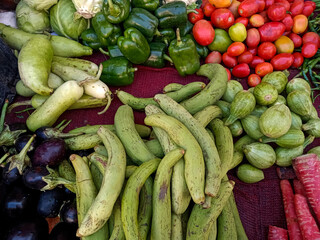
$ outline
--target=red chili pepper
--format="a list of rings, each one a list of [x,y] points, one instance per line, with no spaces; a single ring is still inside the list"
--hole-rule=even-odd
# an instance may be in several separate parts
[[[194,9],[199,13],[193,13],[195,12],[188,13],[188,20],[193,24],[194,24],[198,21],[204,18],[204,14],[202,9],[201,8],[199,9]]]
[[[285,32],[285,28],[286,28],[284,24],[280,22],[270,22],[266,23],[258,29],[260,34],[260,38],[261,42],[267,42],[265,41],[272,42],[276,40]]]

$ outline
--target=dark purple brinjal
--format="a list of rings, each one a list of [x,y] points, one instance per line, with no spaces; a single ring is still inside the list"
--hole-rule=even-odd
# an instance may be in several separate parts
[[[17,152],[21,152],[22,150],[28,142],[32,136],[32,135],[27,134],[29,135],[21,135],[15,140],[14,145]],[[38,141],[36,137],[33,142],[31,144],[27,152],[30,153],[35,150],[36,147],[38,143]]]
[[[74,201],[68,201],[70,202],[66,202],[62,207],[60,211],[60,217],[63,222],[76,224],[78,223],[77,212],[76,202]]]
[[[78,136],[84,134],[82,133],[64,133],[63,134],[62,129],[64,129],[64,126],[63,126],[59,128],[45,127],[41,127],[36,130],[35,133],[39,139],[45,140],[53,138],[65,138]]]
[[[27,133],[28,129],[25,122],[14,122],[16,123],[12,123],[8,124],[10,131],[23,130],[25,130]]]
[[[49,235],[49,240],[77,240],[80,238],[76,237],[77,225],[64,222],[58,222],[60,223],[56,224],[52,230]]]
[[[39,145],[35,150],[32,160],[32,166],[47,166],[54,167],[58,165],[65,159],[66,153],[66,148],[64,140],[59,138],[54,138],[43,141]]]
[[[26,169],[23,174],[23,177],[22,177],[24,185],[29,188],[37,190],[41,190],[47,184],[43,181],[42,177],[43,177],[49,174],[49,171],[45,168],[47,167],[39,166],[34,166],[36,167],[31,167]]]
[[[8,229],[8,232],[5,237],[4,240],[44,240],[48,239],[49,231],[48,223],[47,222],[44,218],[37,217],[32,219],[22,221],[13,225],[13,226]]]
[[[60,209],[65,199],[64,192],[62,188],[57,187],[53,189],[41,192],[40,195],[37,207],[37,211],[39,215],[46,218],[49,217],[49,218],[56,217],[58,216]]]
[[[17,168],[13,168],[13,169],[9,171],[9,165],[11,164],[6,164],[4,168],[3,169],[2,176],[2,180],[6,185],[10,185],[20,180],[21,180],[21,176]]]

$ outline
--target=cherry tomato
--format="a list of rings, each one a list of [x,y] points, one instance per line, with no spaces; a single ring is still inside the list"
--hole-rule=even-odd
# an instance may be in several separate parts
[[[275,0],[276,3],[279,3],[283,5],[286,9],[286,11],[289,11],[290,9],[290,3],[286,0]]]
[[[206,46],[213,42],[215,36],[215,32],[212,26],[209,21],[203,19],[198,21],[197,21],[193,27],[192,31],[193,33],[194,39],[195,37],[196,42],[203,46]]]
[[[316,8],[316,3],[313,1],[306,1],[304,2],[306,6],[307,3],[307,5],[311,5],[313,8],[314,11]]]
[[[259,14],[255,14],[251,16],[249,20],[250,24],[254,27],[259,27],[263,25],[264,23],[264,18]]]
[[[280,53],[273,57],[270,62],[273,66],[274,70],[278,70],[281,71],[289,68],[292,64],[294,60],[294,58],[292,54],[288,53]]]
[[[231,68],[232,68],[237,65],[238,61],[237,63],[237,58],[235,57],[229,56],[227,53],[227,52],[223,54],[222,57],[222,61],[226,67]]]
[[[296,16],[293,19],[293,25],[292,32],[296,33],[297,34],[304,33],[308,26],[308,18],[304,15],[301,14]]]
[[[266,0],[265,3],[266,7],[265,5],[266,9],[267,9],[272,5],[274,4],[274,0]]]
[[[286,10],[283,4],[279,3],[276,3],[274,4],[268,8],[267,13],[269,19],[275,22],[280,21],[284,18],[286,14]]]
[[[308,17],[313,13],[314,9],[312,5],[313,4],[307,4],[307,1],[304,5],[302,13],[304,15],[307,17]]]
[[[220,64],[222,59],[221,53],[217,51],[211,51],[213,52],[209,53],[205,59],[205,63],[216,63]]]
[[[228,81],[231,80],[231,73],[229,69],[225,68],[226,71],[228,76]]]
[[[292,17],[294,17],[300,14],[302,14],[303,9],[304,5],[304,1],[298,0],[293,0],[295,1],[291,4],[290,9],[290,10]]]
[[[234,22],[234,17],[230,10],[222,8],[218,9],[215,9],[212,14],[211,17],[211,21],[214,26],[218,28],[226,29],[230,27]]]
[[[283,23],[279,22],[269,22],[267,23],[266,23],[257,30],[259,30],[261,42],[272,42],[278,39],[285,31],[285,26]]]
[[[228,47],[227,52],[229,56],[231,56],[235,57],[240,55],[244,52],[246,48],[244,44],[241,42],[234,42]]]
[[[244,17],[240,17],[236,19],[235,22],[236,23],[240,23],[244,24],[245,27],[247,27],[249,22],[249,19]]]
[[[232,13],[235,19],[239,17],[240,16],[238,12],[238,8],[241,3],[240,1],[234,0],[233,0],[231,4],[228,8],[228,11],[229,9]]]
[[[303,64],[304,60],[304,58],[300,52],[296,52],[292,54],[294,58],[294,60],[292,64],[293,67],[298,68]]]
[[[271,63],[267,62],[262,62],[264,63],[259,63],[255,68],[255,72],[258,76],[262,77],[269,73],[273,72],[273,67]]]
[[[302,54],[304,58],[310,58],[314,56],[317,52],[318,48],[318,44],[316,43],[310,42],[306,42],[308,43],[303,44],[301,50],[301,54]]]
[[[319,45],[320,39],[320,38],[318,34],[314,32],[308,32],[304,34],[302,38],[302,44],[304,44],[308,42],[318,43]]]
[[[294,50],[294,44],[292,40],[288,37],[286,36],[282,36],[273,43],[275,44],[277,51],[277,53],[292,53]]]
[[[255,74],[250,74],[247,81],[248,85],[248,86],[253,87],[254,87],[261,83],[261,77],[259,75]]]
[[[258,56],[259,56],[265,60],[270,60],[276,53],[276,47],[273,43],[269,42],[265,42],[260,45],[259,44],[258,51]]]
[[[204,16],[209,17],[210,17],[212,13],[215,9],[215,7],[211,4],[209,2],[205,4],[202,9],[204,14]]]
[[[242,78],[247,77],[250,73],[250,69],[248,64],[246,63],[241,63],[237,65],[232,69],[232,75],[238,78]]]
[[[293,26],[293,20],[290,14],[286,14],[285,16],[281,21],[285,26],[285,28],[286,26],[285,31],[291,31],[291,30]]]
[[[249,64],[253,59],[253,54],[251,52],[247,51],[245,51],[245,52],[238,56],[238,63],[245,63]]]
[[[249,17],[258,12],[259,10],[259,6],[257,1],[255,0],[244,0],[240,5],[238,8],[238,13],[243,17]]]
[[[265,8],[266,5],[265,0],[256,0],[256,1],[258,5],[258,12],[262,12]]]
[[[192,12],[188,13],[188,20],[193,24],[194,24],[198,21],[204,18],[204,14],[202,9],[200,8],[194,10],[198,12],[196,13]]]
[[[253,48],[248,48],[247,52],[248,50],[251,54],[252,53],[253,56],[256,56],[257,54],[257,47]]]
[[[295,48],[299,48],[302,44],[302,39],[298,34],[294,33],[291,33],[287,36],[293,41],[294,45]]]
[[[253,59],[250,64],[249,64],[251,68],[255,68],[259,63],[262,63],[266,61],[262,58],[258,56],[254,56]]]

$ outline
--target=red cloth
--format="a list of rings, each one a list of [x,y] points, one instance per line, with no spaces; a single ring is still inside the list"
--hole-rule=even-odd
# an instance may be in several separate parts
[[[268,229],[269,225],[286,228],[285,218],[278,177],[276,173],[276,167],[272,167],[264,170],[265,176],[264,180],[255,184],[247,184],[240,181],[236,178],[235,170],[231,170],[229,173],[230,178],[236,182],[234,192],[240,216],[249,239],[256,240],[267,239]],[[203,81],[208,83],[208,79],[194,75],[183,77],[179,76],[176,70],[172,67],[168,67],[161,69],[155,69],[138,65],[138,70],[135,74],[135,78],[134,82],[131,86],[121,87],[121,89],[130,93],[138,97],[152,97],[157,93],[161,93],[164,86],[172,82],[186,84],[192,81]],[[59,118],[58,122],[64,119],[72,119],[70,125],[65,129],[66,131],[89,124],[112,124],[116,110],[122,103],[115,96],[110,108],[104,115],[97,115],[97,112],[104,108],[80,110],[71,110],[66,112]],[[6,122],[24,122],[29,114],[25,113],[19,114],[11,113],[7,116]],[[95,54],[94,56],[86,58],[98,64],[106,59],[102,54]],[[144,112],[135,112],[135,122],[142,124],[145,116]],[[320,141],[317,139],[307,150],[314,146],[319,145]],[[317,99],[315,105],[319,112],[319,99]],[[247,88],[245,78],[242,82],[245,88]],[[24,109],[27,107],[19,107],[15,111]],[[113,93],[117,88],[113,87],[111,89]],[[21,96],[16,99],[21,101]]]

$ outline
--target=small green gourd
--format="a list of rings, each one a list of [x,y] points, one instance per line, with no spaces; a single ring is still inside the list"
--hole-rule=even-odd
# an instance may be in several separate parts
[[[277,100],[278,96],[278,92],[276,88],[271,84],[267,82],[261,82],[261,83],[257,85],[254,89],[253,93],[256,99],[257,103],[257,104],[265,106],[265,105],[269,105],[273,103]]]
[[[299,146],[303,144],[305,140],[305,138],[304,134],[301,130],[297,129],[289,129],[287,133],[277,138],[272,138],[264,137],[259,141],[263,141],[261,142],[266,143],[275,142],[278,146],[286,148],[294,148]]]
[[[227,82],[227,87],[225,92],[223,96],[222,95],[222,100],[223,100],[230,103],[232,102],[235,96],[239,91],[243,90],[243,87],[240,82],[239,82],[235,80],[231,80]]]
[[[290,92],[287,97],[287,104],[291,111],[292,111],[301,116],[307,116],[305,117],[311,116],[312,108],[313,105],[312,102],[310,95],[309,95],[304,91],[300,90],[296,90],[291,92]]]
[[[277,138],[287,133],[290,128],[292,122],[290,109],[285,105],[283,104],[279,104],[273,106],[269,108],[263,113],[259,119],[259,126],[262,133],[266,136],[270,138]]]
[[[315,146],[317,147],[314,147],[307,152],[309,153],[313,153],[317,155],[319,159],[320,157],[320,146]]]
[[[301,78],[293,78],[287,83],[286,88],[286,93],[288,94],[292,92],[293,91],[298,90],[302,90],[307,92],[310,97],[311,93],[311,88],[308,82],[305,80]]]
[[[260,169],[265,169],[270,167],[275,163],[276,159],[276,155],[274,149],[269,145],[264,143],[256,142],[251,144],[243,146],[243,151],[248,161],[254,166]]]
[[[284,96],[280,95],[279,94],[277,100],[273,103],[270,105],[273,106],[279,104],[285,104],[286,105],[287,104],[286,99]]]
[[[292,120],[291,127],[289,128],[294,129],[301,129],[302,127],[302,121],[301,117],[297,114],[293,112],[291,112],[291,116]]]
[[[288,79],[284,72],[279,71],[275,71],[267,74],[263,77],[261,82],[267,82],[271,84],[276,87],[279,95],[285,88],[288,81]]]
[[[251,113],[254,109],[256,102],[255,98],[253,94],[246,90],[241,90],[243,91],[238,92],[235,97],[230,106],[230,114],[225,122],[226,127],[227,126],[233,123],[238,119],[241,119],[245,117]]]
[[[249,183],[255,183],[260,181],[264,179],[264,174],[262,170],[255,167],[249,164],[243,164],[239,166],[237,170],[237,176],[242,182]]]
[[[266,106],[262,106],[257,104],[254,109],[250,114],[251,115],[253,115],[259,117],[269,108]]]
[[[255,116],[250,114],[251,115],[246,116],[245,118],[241,119],[241,123],[245,132],[247,133],[247,135],[256,140],[258,140],[265,135],[260,131],[259,122],[259,117]]]
[[[312,135],[316,137],[316,138],[320,137],[320,119],[310,119],[308,122],[302,125],[302,129],[305,131],[310,135]]]
[[[240,120],[236,120],[234,123],[228,126],[230,130],[233,137],[237,137],[240,136],[243,132],[243,128],[241,123]]]
[[[314,106],[312,106],[310,115],[302,116],[301,117],[301,118],[304,123],[312,119],[317,119],[319,118],[317,110]]]
[[[222,113],[222,117],[225,118],[229,116],[230,114],[230,103],[222,100],[220,100],[216,102],[216,105],[221,109]]]

